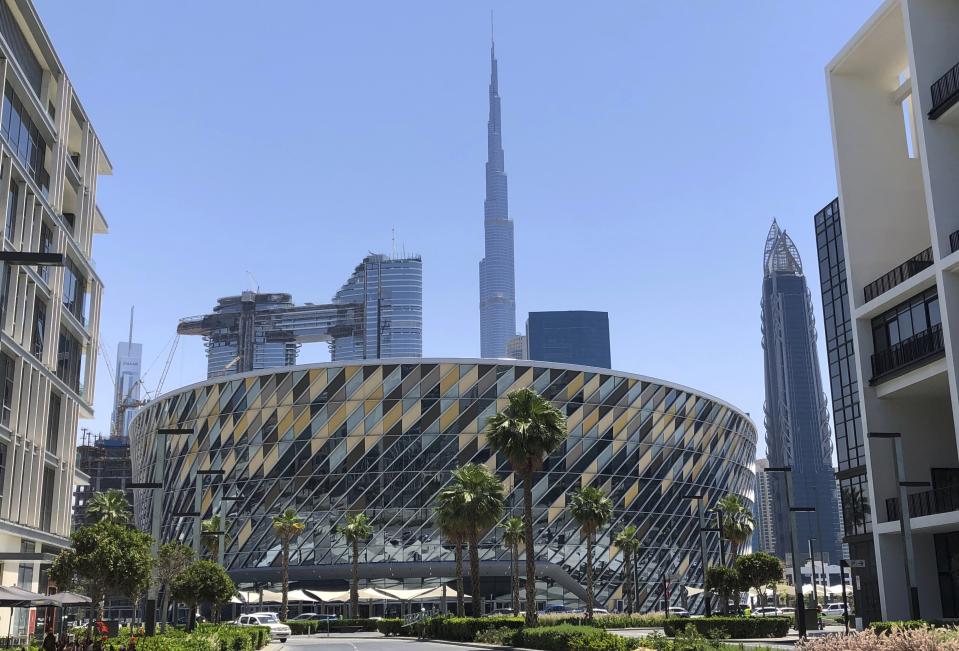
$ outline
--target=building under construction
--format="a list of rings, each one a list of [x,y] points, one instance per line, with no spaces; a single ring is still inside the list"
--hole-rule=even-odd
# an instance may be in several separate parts
[[[332,361],[422,357],[422,262],[419,256],[394,259],[382,254],[370,254],[360,263],[329,304],[294,305],[291,294],[246,291],[240,295],[221,298],[211,314],[181,320],[177,332],[182,335],[199,335],[204,337],[208,361],[208,379],[255,370],[295,365],[301,344],[313,342],[329,342]]]

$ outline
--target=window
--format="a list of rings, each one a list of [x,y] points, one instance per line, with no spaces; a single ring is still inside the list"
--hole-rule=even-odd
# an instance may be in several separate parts
[[[48,190],[49,182],[49,176],[45,169],[46,143],[33,121],[29,116],[24,106],[15,93],[9,82],[5,87],[3,106],[4,113],[0,127],[0,131],[7,140],[14,153],[44,193]]]
[[[46,449],[53,454],[57,453],[60,434],[61,410],[62,400],[59,394],[51,392],[49,405],[46,444]]]
[[[62,329],[59,336],[59,341],[57,357],[57,376],[71,388],[75,391],[80,392],[82,345],[74,336]]]
[[[53,509],[56,485],[56,471],[52,468],[44,468],[41,491],[40,518],[40,528],[45,531],[51,531],[53,515]]]
[[[0,425],[9,427],[11,419],[13,402],[14,386],[14,359],[5,354],[0,353]]]
[[[37,299],[34,306],[34,322],[31,343],[31,353],[40,360],[43,354],[46,329],[46,305],[41,300]]]
[[[2,500],[3,496],[7,454],[7,445],[0,442],[0,506],[2,506]]]
[[[12,266],[7,264],[2,264],[0,267],[0,329],[3,329],[5,325],[7,301],[10,290],[12,271]]]
[[[6,212],[5,233],[8,240],[13,241],[16,224],[16,220],[18,197],[18,186],[16,182],[11,180],[8,192]]]
[[[67,310],[77,318],[81,323],[85,323],[86,311],[86,286],[87,282],[85,277],[79,270],[76,264],[68,258],[65,263],[64,270],[64,278],[63,303]]]
[[[939,327],[941,323],[939,304],[936,288],[935,287],[891,309],[872,320],[874,348],[876,352],[887,350],[914,336],[922,335]]]
[[[44,253],[53,253],[53,232],[44,220],[41,226],[40,240],[39,245],[39,252]],[[49,283],[49,279],[50,267],[46,265],[39,265],[38,272],[45,282]]]

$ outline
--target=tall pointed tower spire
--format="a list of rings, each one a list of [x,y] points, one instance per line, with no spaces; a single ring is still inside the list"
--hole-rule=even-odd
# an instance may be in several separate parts
[[[498,87],[498,69],[493,40],[491,15],[491,72],[489,88],[488,157],[486,165],[486,198],[484,207],[485,257],[480,262],[480,310],[481,356],[485,358],[497,358],[507,356],[507,341],[516,334],[513,222],[509,219],[507,181],[502,143],[501,102]]]

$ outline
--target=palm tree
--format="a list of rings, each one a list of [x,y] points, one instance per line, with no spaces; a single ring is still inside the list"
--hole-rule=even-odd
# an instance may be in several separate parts
[[[289,567],[289,553],[290,543],[306,529],[303,519],[299,517],[295,509],[291,507],[273,519],[273,529],[282,546],[282,601],[280,615],[281,621],[286,621],[288,613]]]
[[[451,483],[445,488],[441,490],[439,496],[442,501],[458,508],[461,512],[469,548],[473,616],[479,616],[479,607],[482,601],[482,592],[480,584],[479,540],[485,532],[498,523],[503,514],[505,503],[503,488],[500,480],[483,465],[468,463],[454,470]]]
[[[639,551],[641,541],[637,538],[638,528],[634,525],[627,525],[613,538],[613,545],[623,552],[623,571],[624,575],[623,582],[627,613],[632,615],[634,607],[635,590],[634,579],[634,568],[635,558]]]
[[[754,519],[752,511],[745,506],[739,496],[734,494],[729,494],[718,501],[715,508],[721,512],[721,527],[723,536],[730,541],[731,555],[731,562],[735,562],[739,550],[743,544],[751,538],[754,527]]]
[[[364,542],[371,537],[373,532],[371,524],[366,515],[362,513],[346,516],[346,524],[338,527],[338,531],[343,535],[352,548],[351,583],[350,587],[351,617],[355,619],[359,617],[358,576],[359,542]]]
[[[594,537],[597,530],[608,522],[612,514],[612,502],[602,491],[595,487],[587,486],[572,493],[568,506],[571,515],[579,526],[586,539],[587,551],[587,597],[586,620],[593,620],[593,557]]]
[[[130,515],[130,508],[124,491],[117,489],[111,489],[105,492],[98,492],[91,498],[86,511],[88,518],[95,521],[123,525],[128,523]]]
[[[514,615],[518,615],[520,611],[520,577],[518,565],[519,545],[523,541],[524,533],[524,526],[522,518],[514,516],[506,519],[502,526],[503,530],[503,546],[510,550],[511,558],[512,592],[513,611]]]
[[[525,388],[509,394],[507,407],[487,420],[486,430],[488,441],[492,449],[506,457],[523,484],[523,504],[524,542],[526,562],[526,624],[535,626],[536,616],[536,575],[533,533],[532,494],[534,472],[540,469],[545,459],[567,439],[566,417],[548,401],[531,389]]]
[[[466,537],[466,527],[463,519],[463,515],[459,505],[452,495],[443,496],[438,494],[435,509],[435,522],[440,533],[446,540],[454,545],[455,572],[457,601],[457,616],[461,617],[465,616],[462,555],[462,546]]]

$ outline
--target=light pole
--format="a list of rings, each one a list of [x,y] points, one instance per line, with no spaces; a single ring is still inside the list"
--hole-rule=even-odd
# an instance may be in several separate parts
[[[900,433],[869,432],[866,437],[874,439],[893,439],[893,448],[895,479],[899,495],[900,522],[903,540],[903,546],[907,584],[909,588],[910,618],[917,621],[921,618],[919,596],[916,575],[916,570],[907,487],[929,487],[929,482],[913,482],[905,481],[905,466]]]
[[[796,594],[797,611],[796,623],[800,638],[805,638],[807,633],[805,609],[805,603],[801,587],[801,569],[799,563],[798,548],[799,546],[795,512],[810,512],[815,510],[810,507],[793,507],[794,496],[793,491],[792,468],[788,466],[781,467],[767,467],[764,472],[777,473],[783,473],[785,477],[789,527],[790,527],[790,544],[793,567],[794,587]]]
[[[704,599],[705,614],[707,617],[711,616],[711,600],[706,589],[707,579],[707,561],[705,539],[705,526],[702,502],[703,496],[700,494],[686,494],[685,498],[697,501],[698,523],[699,535],[700,541],[703,577]]]
[[[814,604],[818,605],[817,575],[815,566],[814,543],[817,539],[811,536],[808,541],[808,551],[811,568],[811,581],[813,589],[814,599]]]
[[[153,482],[132,482],[127,484],[127,488],[152,490],[151,521],[151,554],[154,559],[158,557],[161,523],[162,493],[166,462],[166,453],[165,436],[174,435],[185,435],[192,434],[194,430],[190,428],[159,428],[155,437],[155,455],[153,467]],[[155,635],[157,601],[159,590],[159,581],[158,570],[154,564],[151,574],[151,579],[146,604],[145,623],[145,632],[147,636]]]

